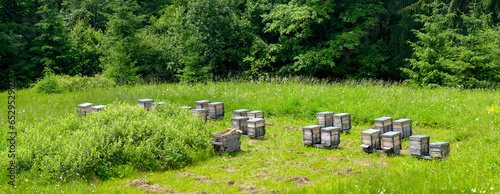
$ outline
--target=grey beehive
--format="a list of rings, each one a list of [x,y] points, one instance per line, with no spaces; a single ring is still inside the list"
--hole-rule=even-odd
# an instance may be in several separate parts
[[[243,136],[244,135],[248,135],[247,123],[248,122],[246,121],[250,119],[247,117],[235,117],[231,118],[231,128],[234,129],[242,131]]]
[[[394,121],[393,122],[393,131],[396,131],[401,133],[401,138],[404,139],[408,139],[412,134],[412,128],[411,119],[399,119]]]
[[[361,132],[361,137],[362,143],[361,147],[365,152],[369,153],[373,152],[373,151],[381,148],[380,137],[380,135],[381,131],[376,129],[369,129]]]
[[[139,99],[138,101],[138,105],[144,107],[145,110],[150,111],[152,107],[154,100],[150,99]]]
[[[393,132],[395,131],[391,132],[388,132],[381,135],[381,147],[384,152],[388,154],[399,154],[402,147],[401,144],[401,140],[400,133],[398,132]]]
[[[94,104],[92,103],[81,103],[83,104],[78,104],[77,106],[77,110],[79,117],[86,116],[86,114],[91,112],[91,108],[92,108]]]
[[[344,132],[349,133],[351,128],[351,115],[348,113],[339,113],[333,115],[333,126],[338,127],[339,127],[341,132]]]
[[[228,153],[236,151],[240,149],[241,145],[241,140],[240,142],[241,135],[241,131],[233,129],[227,129],[213,134],[213,140],[212,144],[216,153]]]
[[[338,127],[324,127],[322,128],[321,129],[321,144],[323,147],[336,148],[339,146],[340,142],[340,128]]]
[[[208,118],[221,119],[223,119],[224,115],[224,103],[220,102],[215,102],[213,103],[209,103],[208,106]]]
[[[317,113],[317,125],[320,125],[322,127],[328,127],[333,126],[333,112],[319,112],[321,113]]]
[[[247,113],[251,110],[245,109],[241,109],[237,110],[234,110],[233,113],[233,117],[247,117]]]
[[[247,120],[247,123],[248,137],[253,138],[263,138],[265,134],[265,120],[261,118],[253,118],[255,119],[251,119]]]
[[[264,119],[264,112],[262,111],[256,110],[258,111],[253,111],[247,112],[247,117],[249,117],[251,119],[257,118],[261,118]]]
[[[319,125],[310,125],[302,128],[303,130],[303,139],[304,145],[312,145],[321,143],[321,134],[320,130],[321,126]]]
[[[96,105],[98,106],[93,106],[92,108],[92,112],[94,112],[94,113],[102,111],[102,110],[108,106],[105,105]]]
[[[450,147],[450,143],[448,142],[434,142],[436,143],[431,143],[429,144],[430,150],[430,155],[432,158],[436,158],[440,159],[443,158],[447,158],[449,155]]]
[[[392,126],[392,117],[382,117],[374,120],[375,129],[377,129],[381,131],[381,133],[385,133],[391,131],[393,131]]]
[[[429,141],[430,137],[426,135],[415,135],[409,137],[410,143],[410,156],[414,156],[421,157],[429,156]]]
[[[208,104],[211,102],[208,100],[202,100],[198,101],[195,101],[195,108],[200,109],[208,109]]]
[[[206,109],[191,109],[191,113],[194,115],[196,115],[200,117],[200,118],[206,122],[207,120],[207,116],[208,110]]]

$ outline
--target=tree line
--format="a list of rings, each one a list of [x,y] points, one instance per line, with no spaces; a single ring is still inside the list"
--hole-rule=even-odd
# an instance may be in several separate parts
[[[500,2],[493,0],[261,0],[21,0],[0,0],[0,88],[5,88],[10,77],[15,78],[21,87],[27,87],[48,72],[73,76],[91,76],[100,75],[113,79],[118,83],[134,82],[140,79],[153,79],[167,82],[188,81],[197,81],[238,76],[310,76],[319,78],[408,80],[414,83],[424,85],[433,84],[451,86],[480,87],[500,81],[500,31],[497,25],[500,20]]]

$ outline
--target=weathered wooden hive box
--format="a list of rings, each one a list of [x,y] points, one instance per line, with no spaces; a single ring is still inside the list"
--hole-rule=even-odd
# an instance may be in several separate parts
[[[399,154],[402,147],[401,145],[401,141],[400,132],[396,132],[392,131],[394,132],[388,132],[381,135],[381,146],[383,151],[387,154]]]
[[[212,144],[216,153],[228,153],[236,151],[240,149],[241,145],[241,140],[240,142],[241,135],[241,131],[233,129],[227,129],[213,134],[213,140]]]
[[[338,147],[340,143],[340,128],[338,127],[324,127],[322,128],[321,129],[321,146],[317,146],[319,147],[326,148],[338,148]]]
[[[149,111],[153,108],[152,107],[154,100],[150,99],[139,99],[138,101],[138,105],[142,107],[144,107],[145,110]]]
[[[258,111],[253,111],[247,112],[247,117],[249,117],[250,119],[259,118],[265,119],[264,118],[264,112],[262,111],[260,111],[256,110]]]
[[[208,110],[206,109],[191,109],[191,113],[194,115],[196,115],[200,117],[200,118],[206,122],[207,120],[207,116]]]
[[[317,125],[320,125],[322,127],[328,127],[333,126],[333,117],[334,113],[332,112],[321,112],[317,113]]]
[[[224,115],[224,103],[222,102],[215,102],[213,103],[209,103],[208,106],[208,118],[219,119],[223,119]]]
[[[411,119],[399,119],[394,121],[393,122],[393,131],[400,132],[401,134],[401,138],[404,139],[408,139],[412,134],[412,130]]]
[[[250,119],[247,117],[232,117],[231,120],[231,128],[234,129],[242,131],[243,136],[244,135],[248,135],[247,123],[248,122],[246,121]]]
[[[91,108],[92,108],[94,104],[92,103],[82,103],[77,105],[77,109],[79,117],[86,116],[86,114],[91,112]]]
[[[247,120],[247,123],[248,137],[253,138],[263,138],[265,134],[265,120],[261,118],[253,118],[255,119],[251,119]]]
[[[361,147],[365,152],[370,153],[374,152],[376,150],[381,148],[380,137],[380,135],[381,131],[376,129],[369,129],[361,132],[361,137],[362,143]]]
[[[393,131],[392,126],[392,117],[382,117],[374,120],[375,129],[377,129],[381,131],[381,133],[385,133],[391,131]]]
[[[251,110],[245,109],[241,109],[237,110],[234,110],[233,113],[233,117],[247,117],[247,113]]]
[[[430,137],[425,135],[415,135],[409,137],[410,145],[410,156],[412,156],[421,157],[421,158],[429,155],[429,141]]]
[[[450,143],[448,142],[434,142],[436,143],[431,143],[429,144],[430,150],[430,155],[432,158],[436,158],[440,159],[443,158],[447,158],[449,155],[450,147]]]
[[[101,111],[108,106],[104,105],[96,105],[98,106],[93,106],[92,108],[92,112],[96,113]]]
[[[191,111],[193,108],[189,106],[182,106],[181,109],[186,110],[187,110]]]
[[[195,101],[195,108],[198,109],[208,109],[208,104],[211,102],[208,100],[202,100],[198,101]]]
[[[349,133],[351,128],[351,115],[348,113],[339,113],[333,115],[333,126],[338,127],[339,127],[341,132],[344,132]]]
[[[304,145],[307,145],[312,146],[316,144],[320,144],[321,142],[321,132],[320,130],[321,126],[319,125],[310,125],[302,128],[303,130],[303,139]]]

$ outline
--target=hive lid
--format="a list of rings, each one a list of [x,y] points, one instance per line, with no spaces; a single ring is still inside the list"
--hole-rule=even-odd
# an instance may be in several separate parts
[[[431,136],[423,135],[415,135],[413,136],[408,137],[411,139],[413,138],[414,139],[429,139],[430,137]]]
[[[154,102],[154,100],[150,99],[140,99],[137,101],[143,103],[148,102]]]
[[[390,137],[399,136],[402,134],[400,132],[390,131],[392,132],[387,132],[381,135],[383,137]]]
[[[361,132],[363,134],[370,134],[379,133],[380,131],[381,130],[373,129],[369,129]]]
[[[208,112],[208,110],[206,109],[191,109],[191,111],[202,112]]]
[[[392,122],[395,123],[402,123],[409,122],[410,121],[411,123],[411,119],[399,119]]]
[[[192,107],[188,106],[182,106],[181,109],[187,109],[185,108],[192,109]]]
[[[320,129],[323,131],[340,131],[340,128],[338,127],[324,127]]]
[[[247,120],[250,118],[248,117],[232,117],[231,120]]]
[[[381,121],[392,120],[392,117],[381,117],[379,118],[373,120],[375,121]]]
[[[311,125],[303,127],[303,129],[310,129],[319,128],[322,126],[318,125]]]
[[[241,112],[248,112],[251,110],[247,109],[240,109],[236,110],[234,110],[232,111],[238,113]]]
[[[265,120],[261,118],[253,118],[255,119],[250,119],[246,122],[249,123],[255,123],[264,122]]]
[[[212,102],[214,103],[209,103],[209,105],[218,105],[222,104],[222,105],[225,103],[221,102]]]
[[[263,113],[263,111],[257,110],[256,111],[252,111],[248,112],[250,114]]]
[[[451,143],[447,142],[433,142],[435,143],[430,143],[429,146],[432,147],[440,147],[445,145],[449,145]]]
[[[92,109],[99,109],[107,107],[106,105],[96,105],[98,106],[93,106]]]
[[[208,100],[201,100],[199,101],[195,101],[195,104],[210,103],[210,101]]]
[[[332,115],[335,117],[339,117],[348,116],[351,114],[349,113],[339,113]]]
[[[317,116],[324,115],[333,115],[334,113],[333,112],[325,111],[326,112],[321,112],[317,113]]]
[[[78,104],[77,107],[85,107],[92,106],[95,104],[91,103],[81,103],[83,104]]]

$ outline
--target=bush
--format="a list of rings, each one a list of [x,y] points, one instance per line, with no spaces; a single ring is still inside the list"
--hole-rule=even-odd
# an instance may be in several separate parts
[[[180,110],[178,104],[159,109],[154,109],[148,112],[138,106],[116,103],[101,112],[91,114],[79,119],[76,114],[64,119],[49,119],[45,122],[34,125],[19,126],[17,162],[20,171],[30,171],[39,175],[44,180],[60,180],[64,182],[81,175],[91,178],[96,177],[103,180],[112,177],[123,177],[122,170],[128,167],[144,170],[163,170],[182,167],[187,165],[194,161],[207,157],[212,153],[211,134],[217,129],[212,125],[207,125],[198,118],[191,116],[189,112]],[[1,155],[8,154],[5,149]],[[9,164],[5,160],[2,164]]]
[[[37,92],[44,93],[60,93],[64,91],[70,91],[68,92],[83,90],[91,89],[100,88],[104,89],[116,86],[116,83],[112,79],[104,77],[99,75],[94,77],[79,76],[79,75],[75,76],[61,75],[51,75],[49,74],[35,84],[34,87]]]

